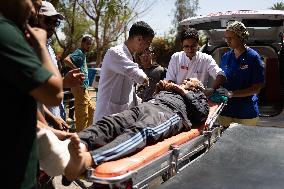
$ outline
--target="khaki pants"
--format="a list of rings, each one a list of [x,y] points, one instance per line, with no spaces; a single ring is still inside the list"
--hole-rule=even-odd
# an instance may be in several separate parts
[[[75,120],[76,132],[78,132],[88,127],[92,124],[93,120],[93,115],[95,110],[95,106],[91,100],[88,90],[81,87],[75,87],[77,88],[72,88],[71,91],[74,96],[75,100],[74,102],[75,114]]]
[[[254,126],[256,125],[259,119],[258,117],[250,119],[240,119],[224,116],[219,116],[218,118],[218,122],[221,126],[228,127],[232,123],[237,123],[245,125]]]

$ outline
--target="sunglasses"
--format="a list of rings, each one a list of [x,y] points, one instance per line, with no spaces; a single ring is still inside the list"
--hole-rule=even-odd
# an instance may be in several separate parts
[[[49,18],[50,17],[45,17],[44,20],[45,24],[48,25],[52,25],[56,27],[60,26],[60,22],[61,23],[59,19]]]

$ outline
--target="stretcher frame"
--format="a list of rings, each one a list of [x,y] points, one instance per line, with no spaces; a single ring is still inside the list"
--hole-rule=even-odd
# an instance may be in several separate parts
[[[203,155],[213,144],[220,136],[221,132],[221,128],[219,125],[215,125],[215,121],[222,110],[226,103],[221,103],[213,113],[207,119],[205,123],[205,128],[203,132],[198,136],[180,145],[171,145],[169,150],[166,153],[134,170],[130,171],[125,174],[119,176],[109,177],[108,178],[95,176],[94,171],[96,169],[91,169],[87,170],[86,175],[84,179],[89,182],[107,185],[111,188],[131,188],[135,189],[142,188],[147,188],[151,182],[160,177],[164,181],[165,181],[177,174],[180,171],[186,167],[195,160]],[[80,187],[85,188],[83,183],[77,180],[76,182]]]

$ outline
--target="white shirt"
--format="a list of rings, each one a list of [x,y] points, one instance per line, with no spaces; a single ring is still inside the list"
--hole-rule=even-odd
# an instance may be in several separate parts
[[[104,116],[113,114],[118,113],[124,110],[129,109],[135,106],[134,87],[134,82],[139,83],[143,83],[146,77],[147,77],[143,70],[139,68],[138,64],[133,62],[133,58],[125,43],[111,48],[107,51],[102,63],[98,88],[98,94],[96,106],[96,110],[94,116],[94,122],[100,120]]]
[[[51,45],[52,40],[51,39],[47,39],[47,43],[46,46],[50,55],[52,62],[56,67],[57,68],[58,68],[57,59],[56,60],[56,55]],[[61,117],[60,111],[60,107],[58,106],[47,106],[48,110],[55,116],[57,117]],[[61,101],[62,107],[63,105],[63,101]]]
[[[225,74],[222,70],[216,63],[214,59],[210,55],[197,51],[196,55],[191,60],[187,57],[185,51],[180,51],[182,52],[177,52],[172,55],[168,68],[165,81],[166,80],[171,80],[177,83],[177,84],[181,84],[184,79],[189,78],[196,78],[200,80],[204,85],[205,86],[207,86],[209,75],[215,79],[217,75],[221,75],[225,76]]]

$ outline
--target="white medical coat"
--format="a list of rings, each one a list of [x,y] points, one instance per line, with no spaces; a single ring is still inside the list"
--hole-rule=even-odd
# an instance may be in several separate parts
[[[102,63],[100,78],[98,88],[98,94],[95,113],[94,116],[94,122],[100,120],[104,116],[114,114],[133,107],[136,105],[136,99],[134,91],[134,83],[143,83],[147,76],[139,67],[137,63],[133,62],[133,58],[125,43],[111,48],[107,51]]]
[[[182,52],[177,52],[172,55],[168,68],[165,81],[166,80],[171,80],[177,83],[177,84],[181,84],[184,79],[187,78],[196,78],[200,80],[204,85],[205,86],[207,86],[209,75],[215,79],[217,75],[221,75],[225,76],[224,72],[222,70],[217,64],[213,58],[209,55],[198,51],[195,56],[191,60],[187,57],[185,51],[180,51]]]

